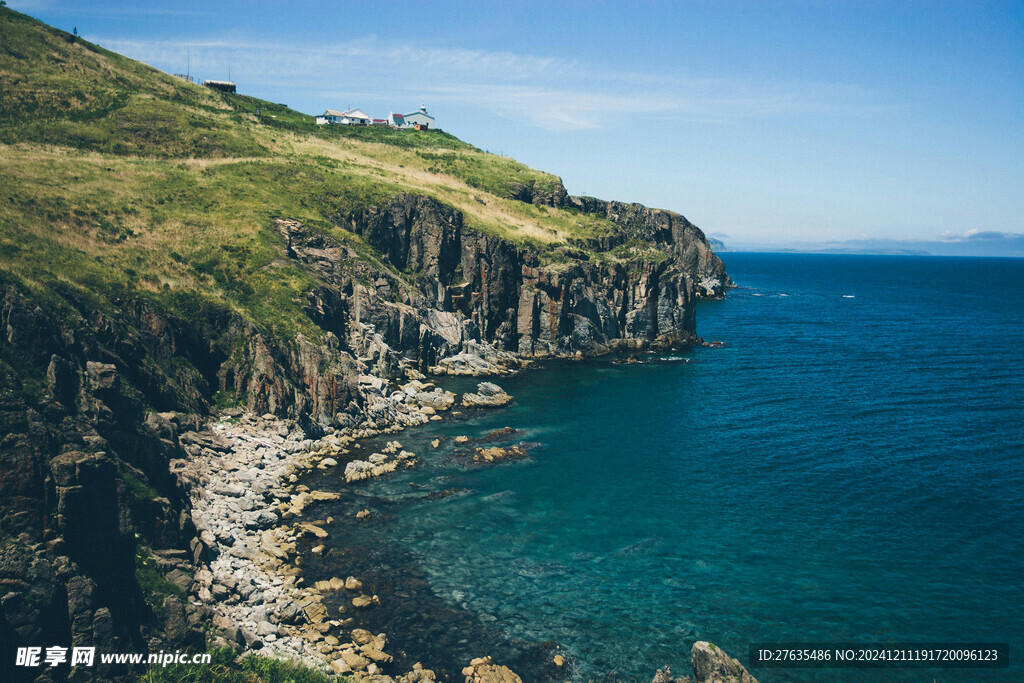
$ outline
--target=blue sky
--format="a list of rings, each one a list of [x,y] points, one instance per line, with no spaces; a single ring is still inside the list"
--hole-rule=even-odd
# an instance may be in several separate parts
[[[185,71],[189,52],[193,76],[235,80],[242,92],[289,105],[307,113],[357,105],[377,117],[426,105],[441,127],[471,143],[561,176],[570,192],[644,203],[679,211],[712,234],[726,235],[726,242],[763,244],[844,239],[949,239],[979,231],[1024,233],[1024,3],[1018,2],[594,2],[248,2],[9,0],[9,6],[169,72]]]

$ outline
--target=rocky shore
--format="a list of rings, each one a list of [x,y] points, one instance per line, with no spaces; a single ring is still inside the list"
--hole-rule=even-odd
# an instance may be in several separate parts
[[[358,577],[336,578],[307,586],[299,566],[297,543],[303,537],[324,538],[333,519],[305,521],[303,511],[310,503],[337,498],[338,493],[315,491],[294,483],[305,469],[336,467],[354,440],[379,433],[371,428],[349,429],[314,442],[292,421],[267,414],[258,417],[236,411],[203,429],[182,434],[181,441],[188,457],[171,462],[171,470],[192,500],[192,517],[198,535],[192,544],[192,558],[198,568],[188,586],[190,599],[201,619],[208,619],[215,632],[212,644],[300,661],[328,672],[353,675],[356,680],[407,683],[436,680],[433,672],[418,665],[394,679],[380,674],[380,668],[393,660],[387,652],[387,636],[353,627],[353,617],[343,614],[330,615],[322,597],[329,592],[344,592],[353,612],[380,601],[380,597],[364,593]],[[401,416],[387,431],[440,418],[437,414],[456,404],[454,395],[415,379],[389,395],[390,414]],[[360,481],[415,465],[415,456],[393,441],[387,447],[363,460],[349,459],[345,468],[346,482]],[[480,392],[488,397],[509,396],[491,384]]]
[[[308,585],[301,568],[300,542],[311,542],[313,555],[324,551],[317,541],[328,537],[335,519],[305,519],[305,511],[313,503],[338,499],[338,492],[312,490],[298,482],[306,471],[343,466],[346,484],[391,474],[400,467],[415,467],[419,458],[394,439],[364,460],[351,457],[358,439],[378,435],[381,431],[365,428],[344,430],[313,442],[295,422],[268,414],[260,416],[233,411],[200,430],[184,433],[180,440],[188,457],[173,461],[170,468],[190,497],[197,536],[191,546],[194,576],[184,582],[196,620],[208,621],[213,630],[212,645],[297,661],[329,673],[349,675],[353,680],[380,683],[410,683],[439,680],[435,672],[415,663],[407,673],[393,672],[388,633],[375,634],[357,626],[359,612],[389,598],[368,592],[358,576],[335,577]],[[383,432],[439,418],[438,412],[458,405],[454,394],[416,380],[394,391],[392,403],[409,406],[406,419]],[[712,645],[699,641],[691,651],[696,683],[756,683],[740,664]],[[523,683],[515,671],[485,655],[468,662],[460,673],[466,683]],[[521,446],[479,446],[460,436],[474,462],[490,464],[525,456]],[[513,399],[496,384],[482,381],[476,391],[462,395],[462,406],[498,407]],[[654,675],[654,683],[689,683],[689,677],[673,678],[667,667]],[[496,442],[516,433],[508,428],[478,441]],[[552,664],[559,668],[568,664],[562,654],[555,654]]]
[[[268,414],[260,416],[233,411],[198,431],[188,431],[179,438],[187,457],[172,461],[169,467],[191,499],[193,520],[197,534],[191,545],[194,574],[190,579],[179,570],[175,577],[187,590],[197,620],[207,621],[213,628],[213,645],[298,661],[328,672],[351,675],[355,680],[406,683],[436,680],[434,672],[417,664],[395,679],[380,672],[394,658],[387,653],[388,635],[357,628],[352,614],[379,603],[381,597],[363,592],[363,582],[352,576],[307,584],[301,573],[298,541],[327,538],[333,518],[308,520],[302,515],[309,504],[338,498],[339,493],[311,490],[296,481],[304,471],[337,467],[343,459],[346,484],[390,474],[400,467],[415,467],[418,458],[394,440],[365,460],[351,458],[349,446],[359,439],[442,418],[438,414],[456,405],[456,396],[429,383],[413,380],[389,393],[384,384],[365,384],[389,405],[380,411],[397,419],[383,430],[366,427],[346,429],[312,442],[295,422]],[[494,383],[480,382],[476,392],[462,395],[463,407],[495,407],[507,404],[513,398]],[[480,659],[468,666],[467,680],[520,680],[506,668]],[[343,612],[331,614],[323,599],[327,593],[344,594]],[[312,552],[322,551],[323,546],[314,546]]]

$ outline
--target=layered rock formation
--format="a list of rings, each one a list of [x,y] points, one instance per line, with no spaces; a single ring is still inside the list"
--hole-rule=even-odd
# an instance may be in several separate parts
[[[676,213],[582,197],[564,198],[565,204],[607,218],[622,227],[615,234],[583,244],[588,251],[563,250],[565,262],[544,264],[537,252],[467,227],[462,214],[430,198],[400,194],[385,206],[338,215],[339,223],[377,249],[390,267],[375,269],[361,261],[355,249],[293,221],[278,221],[290,255],[315,271],[322,284],[312,296],[311,318],[343,338],[346,330],[372,329],[391,350],[417,361],[420,370],[447,368],[444,359],[466,352],[486,361],[474,373],[499,373],[517,357],[592,355],[623,349],[674,348],[692,344],[696,338],[695,299],[722,296],[731,282],[700,230]],[[397,364],[380,359],[381,345],[365,349],[383,375],[394,371]],[[614,250],[630,244],[641,245],[645,253]]]

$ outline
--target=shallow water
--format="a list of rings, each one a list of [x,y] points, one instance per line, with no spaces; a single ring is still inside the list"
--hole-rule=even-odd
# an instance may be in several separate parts
[[[517,397],[510,407],[402,433],[396,438],[426,459],[421,468],[359,488],[360,499],[337,504],[375,509],[374,523],[347,528],[338,545],[382,540],[423,573],[425,590],[498,637],[559,642],[572,658],[572,678],[583,681],[617,671],[621,680],[646,681],[664,663],[685,672],[692,641],[710,639],[745,662],[749,642],[783,640],[857,642],[1010,641],[1011,670],[826,671],[802,678],[784,670],[751,670],[762,680],[1021,680],[1024,639],[1024,407],[1019,396],[1024,384],[1024,260],[724,254],[727,269],[740,286],[723,301],[702,303],[697,315],[702,337],[728,344],[676,356],[648,356],[640,364],[558,363],[499,382]],[[513,440],[539,443],[522,462],[471,468],[449,458],[450,444],[434,452],[428,442],[437,436],[478,435],[507,425],[522,430]],[[426,499],[424,492],[465,489],[442,499]]]

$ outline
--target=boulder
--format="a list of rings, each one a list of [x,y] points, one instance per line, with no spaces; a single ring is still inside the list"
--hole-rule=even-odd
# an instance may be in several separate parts
[[[341,653],[341,658],[351,671],[360,671],[366,669],[370,662],[369,660],[350,650],[346,650]]]
[[[188,591],[189,588],[192,582],[192,578],[186,573],[181,570],[176,568],[166,574],[164,578],[169,582],[184,591]]]
[[[507,370],[492,364],[480,356],[464,352],[440,360],[437,365],[430,368],[431,372],[435,374],[445,374],[455,376],[483,376],[507,373]]]
[[[416,393],[413,397],[413,401],[422,408],[425,415],[427,409],[437,412],[442,412],[451,408],[455,403],[455,395],[451,392],[445,391],[439,388],[435,388],[431,391],[423,391]]]
[[[673,677],[670,667],[666,666],[664,670],[658,669],[651,683],[691,683],[689,676],[683,676],[679,678],[673,678]]]
[[[698,641],[693,646],[691,653],[691,664],[694,671],[695,683],[757,683],[756,679],[735,659],[713,644],[706,641]]]
[[[369,631],[364,629],[356,628],[351,631],[351,634],[353,642],[360,646],[373,643],[374,639],[374,635]]]
[[[462,673],[465,678],[465,683],[522,683],[522,679],[506,666],[493,664],[492,658],[488,657],[473,659],[467,667],[463,668]]]
[[[483,382],[478,385],[477,392],[464,394],[462,400],[463,407],[498,407],[509,403],[513,397],[507,393],[497,385],[489,382]]]
[[[436,675],[433,670],[423,668],[421,664],[417,663],[410,672],[395,679],[396,683],[433,683],[437,681]]]
[[[269,622],[265,621],[261,621],[257,626],[256,634],[262,637],[269,635],[278,635],[278,628]]]

